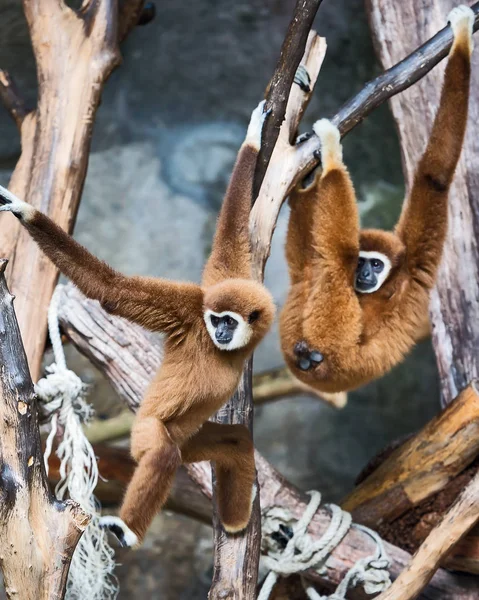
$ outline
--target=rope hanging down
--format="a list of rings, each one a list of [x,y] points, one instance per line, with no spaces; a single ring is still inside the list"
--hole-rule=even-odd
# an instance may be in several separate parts
[[[88,590],[88,600],[115,599],[118,593],[118,583],[113,573],[115,567],[114,552],[108,543],[105,531],[99,527],[100,507],[94,493],[99,475],[96,457],[93,448],[83,432],[82,423],[88,422],[93,415],[93,409],[85,400],[86,386],[74,372],[67,369],[58,322],[58,304],[63,286],[57,286],[50,304],[48,316],[49,335],[52,343],[55,362],[47,368],[48,375],[39,381],[36,387],[36,392],[42,401],[41,410],[44,415],[51,418],[51,430],[48,436],[44,457],[46,471],[48,474],[48,458],[51,453],[54,439],[58,434],[62,438],[55,453],[60,458],[60,480],[54,491],[58,499],[70,498],[78,503],[84,511],[92,515],[92,519],[82,536],[75,550],[69,572],[66,596],[67,600],[80,600],[85,598],[85,590]]]
[[[267,555],[264,559],[264,564],[270,571],[258,596],[258,600],[268,600],[275,584],[280,576],[286,577],[313,568],[320,574],[326,572],[326,562],[332,552],[341,542],[352,526],[368,534],[376,542],[376,553],[372,556],[359,559],[347,573],[333,594],[326,596],[321,595],[301,576],[301,580],[305,591],[310,600],[344,600],[349,589],[359,584],[363,586],[364,590],[367,594],[375,594],[386,590],[391,584],[388,571],[389,563],[382,540],[377,533],[364,526],[352,523],[351,515],[334,504],[325,505],[331,512],[331,522],[323,536],[318,540],[313,540],[307,533],[307,529],[320,505],[322,495],[316,491],[310,491],[311,500],[301,518],[297,522],[286,510],[276,507],[267,510],[263,516],[263,550]],[[279,542],[283,539],[289,539],[285,546]]]

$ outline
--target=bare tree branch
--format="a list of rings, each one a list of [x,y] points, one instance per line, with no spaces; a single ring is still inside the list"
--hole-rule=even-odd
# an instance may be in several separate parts
[[[4,274],[7,260],[0,260],[0,362],[1,366],[0,379],[0,554],[7,598],[21,598],[27,600],[60,600],[64,595],[68,572],[73,551],[90,519],[75,502],[60,502],[53,498],[49,490],[43,464],[43,456],[38,427],[36,399],[13,307],[13,298],[8,291]]]
[[[310,31],[315,17],[322,0],[297,0],[296,6],[283,43],[277,65],[269,84],[266,99],[266,109],[272,110],[266,122],[262,138],[261,147],[257,163],[253,188],[255,200],[259,192],[285,116],[288,100],[298,66],[305,52],[308,35]]]
[[[281,206],[291,189],[318,165],[320,160],[320,149],[318,137],[310,133],[311,137],[298,145],[287,147],[288,139],[282,135],[282,151],[273,153],[267,173],[251,215],[252,242],[255,253],[255,272],[262,272],[270,252],[271,239]],[[387,71],[365,85],[363,89],[342,107],[332,119],[344,136],[372,111],[396,94],[406,89],[420,79],[446,56],[452,44],[452,34],[449,26],[447,26],[403,60],[396,64]],[[479,1],[472,6],[476,15],[474,31],[479,27]],[[414,17],[416,12],[413,8],[410,14]],[[263,205],[268,207],[268,213],[264,210]]]
[[[19,130],[21,129],[21,126],[25,117],[29,112],[26,107],[24,101],[21,97],[12,79],[7,71],[0,69],[0,99],[14,120]]]

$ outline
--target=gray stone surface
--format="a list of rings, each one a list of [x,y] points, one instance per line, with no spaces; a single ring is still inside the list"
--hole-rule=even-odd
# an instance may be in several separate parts
[[[89,170],[74,235],[88,248],[122,271],[198,281],[211,243],[217,211],[252,109],[258,103],[275,65],[294,0],[243,0],[239,2],[196,0],[192,2],[158,3],[156,20],[147,27],[135,30],[123,47],[124,64],[109,80],[96,121]],[[437,376],[429,342],[421,344],[401,366],[382,380],[352,394],[348,406],[340,413],[312,398],[294,398],[259,408],[256,413],[255,436],[259,449],[292,481],[306,489],[321,489],[326,500],[339,500],[351,487],[355,476],[372,454],[389,441],[422,425],[438,408]],[[174,515],[159,515],[144,547],[134,554],[119,553],[120,599],[138,597],[167,600],[206,598],[211,560],[210,529]],[[309,128],[315,118],[331,115],[377,71],[362,0],[325,1],[316,24],[320,33],[328,35],[328,53],[303,128]],[[399,212],[402,195],[400,158],[395,133],[387,108],[383,107],[345,139],[345,156],[356,184],[365,225],[390,226]],[[26,98],[33,103],[36,94],[35,71],[27,32],[18,0],[2,0],[0,7],[0,67],[10,69]],[[285,206],[280,216],[265,279],[280,308],[285,296],[288,282],[283,252],[288,210]],[[100,380],[92,367],[69,350],[70,364],[94,384],[92,397],[100,413],[112,413],[120,409],[110,387]],[[5,112],[0,112],[0,182],[6,183],[19,151],[19,137]],[[275,327],[256,354],[255,366],[258,371],[283,364]]]

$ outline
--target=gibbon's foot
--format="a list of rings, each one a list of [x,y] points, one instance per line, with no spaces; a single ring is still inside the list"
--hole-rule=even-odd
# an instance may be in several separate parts
[[[103,516],[105,517],[100,517],[99,522],[100,527],[108,530],[115,535],[119,542],[121,547],[127,547],[132,548],[139,545],[139,540],[136,534],[125,524],[123,520],[118,517],[112,516]]]
[[[266,100],[262,100],[252,113],[246,136],[245,142],[259,150],[261,145],[261,141],[262,131],[266,117],[271,113],[271,109],[265,111]]]
[[[22,220],[28,220],[28,218],[34,214],[35,210],[32,206],[18,198],[4,187],[0,186],[0,211],[6,211],[11,212],[18,218]]]
[[[320,140],[321,148],[322,178],[331,170],[342,166],[342,155],[341,136],[339,130],[332,122],[327,119],[320,119],[313,124],[313,131]]]
[[[255,498],[257,494],[257,486],[253,483],[250,499],[237,497],[234,503],[228,502],[222,502],[219,507],[219,514],[223,527],[228,534],[233,535],[241,532],[248,526],[251,516],[252,509]],[[230,489],[234,483],[228,484],[227,473],[222,482],[223,491]],[[219,470],[216,471],[218,476]]]
[[[324,359],[323,355],[319,351],[315,350],[310,350],[308,345],[305,341],[301,341],[296,343],[294,347],[294,354],[298,357],[297,364],[298,368],[303,371],[307,371],[319,365]]]
[[[472,39],[473,28],[475,17],[473,10],[469,6],[463,5],[459,5],[451,10],[448,15],[447,20],[450,25],[455,37],[462,32],[465,27],[468,31],[468,36]]]
[[[294,78],[294,82],[300,87],[303,92],[308,93],[311,91],[310,82],[311,84],[311,79],[307,70],[303,65],[299,65],[295,74]]]

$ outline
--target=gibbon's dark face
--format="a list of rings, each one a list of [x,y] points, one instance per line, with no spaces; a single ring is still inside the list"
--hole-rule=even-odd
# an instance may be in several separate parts
[[[234,336],[235,331],[239,323],[237,319],[232,316],[228,314],[220,317],[211,313],[210,318],[212,324],[215,329],[215,338],[218,343],[224,345],[229,344],[232,340]]]
[[[361,293],[371,293],[377,291],[381,286],[387,277],[391,268],[391,262],[384,254],[377,252],[367,252],[361,251],[359,256],[358,263],[355,275],[355,290]]]
[[[271,296],[265,288],[257,282],[245,279],[228,279],[205,289],[203,318],[209,335],[214,344],[218,349],[227,351],[244,350],[252,350],[262,339],[270,327],[274,316],[274,306]]]

